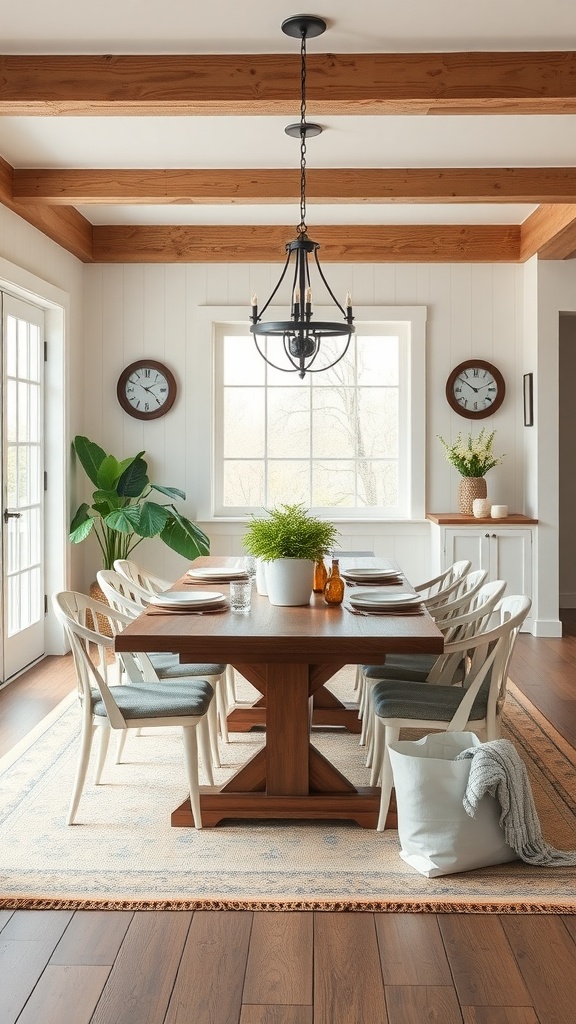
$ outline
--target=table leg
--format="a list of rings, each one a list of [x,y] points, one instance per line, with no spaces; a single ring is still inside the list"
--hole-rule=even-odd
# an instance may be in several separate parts
[[[266,666],[265,683],[267,706],[266,746],[223,787],[201,787],[202,818],[204,827],[210,827],[227,818],[278,818],[331,820],[354,820],[363,827],[376,828],[380,791],[375,787],[357,788],[311,745],[309,739],[309,704],[311,692],[320,683],[312,681],[308,666],[303,664],[276,664]],[[181,827],[194,825],[189,799],[172,813],[172,825]]]

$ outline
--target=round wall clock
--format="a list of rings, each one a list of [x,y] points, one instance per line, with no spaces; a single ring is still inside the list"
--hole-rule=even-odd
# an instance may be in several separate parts
[[[128,414],[136,418],[147,420],[158,418],[169,411],[175,400],[177,389],[176,381],[171,371],[161,362],[143,358],[126,367],[119,377],[117,387],[117,395],[119,403]]]
[[[489,416],[501,406],[505,395],[505,383],[502,374],[493,364],[481,359],[470,358],[456,366],[449,376],[446,385],[446,396],[450,405],[458,414],[467,418],[478,419]]]

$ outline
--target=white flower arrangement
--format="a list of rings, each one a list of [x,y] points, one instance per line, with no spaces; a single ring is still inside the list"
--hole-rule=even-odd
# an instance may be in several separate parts
[[[504,456],[496,457],[492,450],[495,430],[488,434],[483,428],[475,439],[470,433],[466,441],[460,432],[452,444],[448,444],[439,434],[439,439],[444,446],[447,460],[458,469],[459,473],[465,477],[483,477],[491,468],[501,463]]]

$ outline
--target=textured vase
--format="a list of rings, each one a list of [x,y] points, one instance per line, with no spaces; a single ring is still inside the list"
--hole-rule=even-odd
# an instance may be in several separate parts
[[[465,515],[472,515],[473,511],[473,502],[475,498],[487,498],[487,485],[484,477],[462,477],[460,481],[458,496],[460,514]]]

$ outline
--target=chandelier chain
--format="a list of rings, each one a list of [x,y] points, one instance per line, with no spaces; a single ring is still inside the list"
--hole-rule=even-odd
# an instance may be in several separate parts
[[[282,21],[282,30],[292,38],[301,38],[301,97],[299,122],[287,126],[285,130],[290,137],[300,136],[300,222],[297,228],[297,237],[285,245],[286,260],[277,283],[263,307],[259,309],[257,294],[252,295],[251,330],[257,351],[267,364],[278,370],[288,373],[297,372],[300,378],[330,369],[347,355],[355,330],[350,292],[346,297],[345,307],[339,302],[331,288],[321,267],[318,254],[319,244],[308,237],[306,221],[306,162],[307,136],[319,135],[323,130],[321,125],[306,123],[306,89],[307,83],[306,48],[307,36],[316,37],[327,29],[324,19],[310,15],[298,15]],[[312,289],[320,282],[335,307],[343,316],[343,321],[315,319],[312,303]],[[287,318],[266,322],[264,316],[286,278],[290,267],[293,272]]]
[[[302,32],[301,51],[301,96],[300,119],[300,223],[297,230],[299,235],[305,234],[307,230],[306,223],[306,33],[304,29]]]

